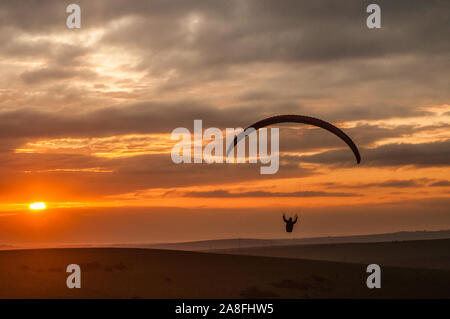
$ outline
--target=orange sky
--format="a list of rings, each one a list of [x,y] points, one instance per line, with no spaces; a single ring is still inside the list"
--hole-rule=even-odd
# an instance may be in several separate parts
[[[129,2],[81,1],[83,28],[74,31],[65,28],[65,5],[57,1],[37,2],[24,6],[12,1],[1,1],[0,10],[4,17],[0,25],[0,244],[47,243],[146,242],[188,240],[231,237],[284,237],[280,212],[300,212],[302,222],[294,236],[325,236],[428,229],[450,229],[450,168],[449,43],[443,43],[449,22],[435,1],[417,4],[406,13],[398,4],[383,2],[383,28],[369,31],[362,22],[366,14],[357,3],[340,5],[323,1],[322,5],[299,1],[282,4],[276,1],[185,2],[176,6],[158,2],[133,0]],[[355,142],[361,151],[362,163],[357,165],[343,142],[326,131],[301,125],[280,126],[280,170],[274,175],[259,175],[259,165],[231,164],[174,164],[169,156],[174,143],[170,138],[173,128],[185,127],[192,131],[195,118],[203,120],[204,127],[232,128],[245,127],[262,118],[278,114],[301,114],[320,118],[342,128]],[[46,202],[47,210],[29,211],[29,204],[38,201]]]

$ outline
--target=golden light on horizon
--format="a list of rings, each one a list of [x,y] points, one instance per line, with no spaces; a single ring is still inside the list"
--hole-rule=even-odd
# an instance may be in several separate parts
[[[30,210],[41,210],[46,209],[46,206],[44,202],[34,202],[29,205]]]

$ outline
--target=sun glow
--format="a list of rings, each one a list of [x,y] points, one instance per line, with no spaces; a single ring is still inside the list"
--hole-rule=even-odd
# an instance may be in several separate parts
[[[31,203],[29,206],[30,209],[33,210],[41,210],[46,209],[46,206],[44,202],[34,202],[36,203]]]

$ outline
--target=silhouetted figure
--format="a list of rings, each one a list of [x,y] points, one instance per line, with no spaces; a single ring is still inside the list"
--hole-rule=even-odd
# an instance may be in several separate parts
[[[287,220],[285,214],[283,214],[283,219],[286,224],[286,232],[291,233],[293,231],[294,223],[295,225],[298,219],[298,217],[296,214],[295,219],[294,221],[291,216],[290,218],[289,216],[289,220],[288,218]]]

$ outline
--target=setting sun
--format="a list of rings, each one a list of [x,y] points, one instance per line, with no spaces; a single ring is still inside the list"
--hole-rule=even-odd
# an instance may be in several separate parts
[[[46,209],[46,206],[44,202],[34,202],[36,203],[31,203],[29,206],[30,209],[33,210],[41,210]]]

